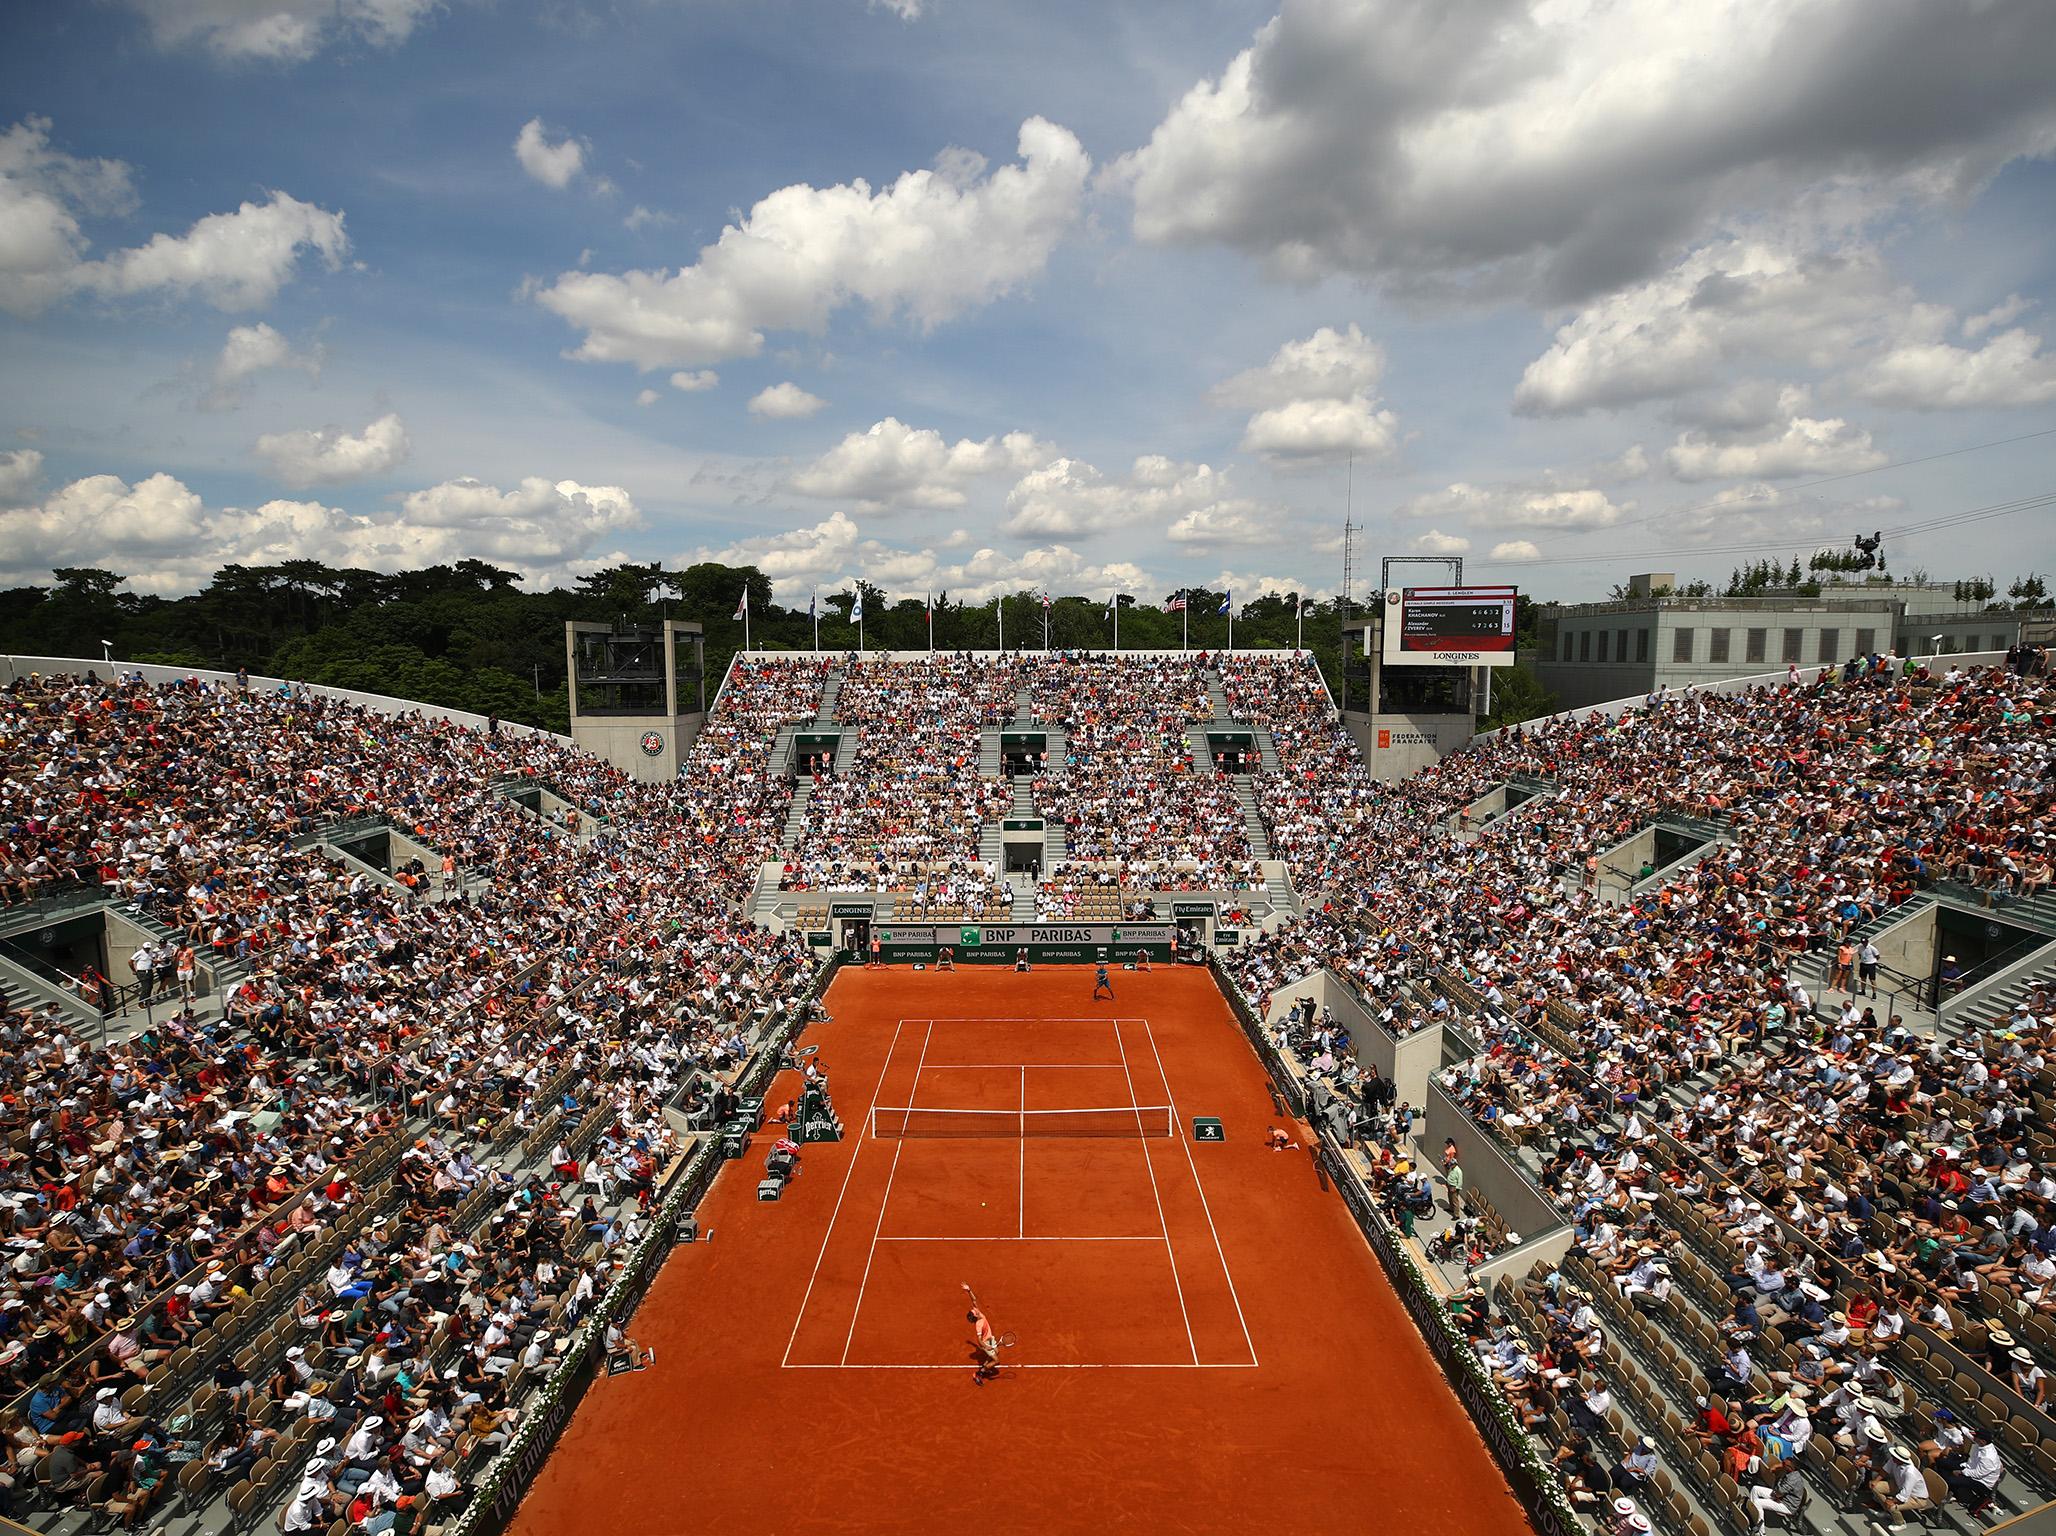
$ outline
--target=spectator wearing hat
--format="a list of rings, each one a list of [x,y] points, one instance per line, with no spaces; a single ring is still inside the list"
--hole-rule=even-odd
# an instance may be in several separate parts
[[[1972,1425],[1970,1431],[1968,1449],[1953,1466],[1947,1457],[1937,1463],[1948,1484],[1951,1495],[1975,1517],[1996,1501],[1998,1486],[2004,1471],[2000,1456],[1988,1432],[1982,1426]]]
[[[1901,1523],[1908,1514],[1916,1514],[1932,1507],[1924,1477],[1911,1452],[1901,1445],[1891,1445],[1879,1462],[1875,1475],[1866,1483],[1867,1490],[1876,1507],[1893,1523]]]

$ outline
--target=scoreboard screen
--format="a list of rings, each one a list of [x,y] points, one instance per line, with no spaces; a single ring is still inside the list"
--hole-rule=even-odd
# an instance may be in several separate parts
[[[1510,586],[1393,589],[1385,594],[1383,660],[1388,665],[1462,666],[1511,666],[1514,662],[1516,589]]]

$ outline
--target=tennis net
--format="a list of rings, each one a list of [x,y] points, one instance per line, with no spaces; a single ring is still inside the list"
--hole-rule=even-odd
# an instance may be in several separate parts
[[[1116,1138],[1167,1137],[1173,1134],[1172,1110],[1168,1105],[1036,1110],[875,1107],[870,1112],[869,1134],[882,1139],[952,1138],[997,1138],[1002,1139],[1056,1137]]]

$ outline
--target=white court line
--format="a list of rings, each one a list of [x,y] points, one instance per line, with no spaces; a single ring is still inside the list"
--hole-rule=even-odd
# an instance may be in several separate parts
[[[1258,1359],[1239,1297],[1201,1181],[1191,1148],[1185,1137],[1178,1136],[1205,1213],[1219,1261],[1226,1279],[1251,1358],[1250,1366],[1258,1365]],[[1145,1020],[1145,1028],[1158,1066],[1166,1100],[1171,1106],[1174,1136],[1177,1132],[1178,1120],[1176,1104],[1151,1026]]]
[[[1017,1237],[1025,1237],[1025,1154],[1027,1137],[1025,1133],[1026,1095],[1026,1084],[1027,1068],[1024,1064],[1021,1069],[1020,1086],[1021,1135],[1019,1153],[1019,1173],[1017,1189]]]
[[[869,1111],[867,1107],[838,1195],[802,1300],[781,1364],[787,1364],[823,1261],[850,1181],[865,1140],[869,1121]],[[907,1020],[901,1019],[897,1025],[870,1102],[875,1104],[882,1090],[882,1086],[895,1054],[898,1040]]]
[[[1022,1023],[1045,1024],[1091,1023],[1096,1025],[1110,1023],[1148,1023],[1146,1019],[1138,1017],[1109,1018],[1105,1016],[1080,1016],[1053,1018],[1045,1016],[1027,1017],[982,1016],[968,1016],[904,1019],[900,1022],[954,1023],[958,1022],[981,1023]]]
[[[878,1239],[889,1203],[890,1193],[901,1151],[905,1143],[903,1138],[896,1141],[892,1163],[889,1167],[887,1184],[881,1200],[873,1235],[852,1313],[841,1358],[845,1362],[860,1314],[870,1270],[874,1261]],[[930,1020],[906,1107],[911,1109],[919,1091],[922,1067],[935,1022]],[[882,1089],[883,1073],[879,1082]]]
[[[1155,1363],[1117,1362],[1028,1363],[1004,1365],[1002,1371],[1053,1370],[1246,1370],[1255,1368],[1251,1363],[1181,1362]],[[894,1371],[966,1371],[972,1367],[962,1364],[941,1364],[804,1363],[784,1365],[784,1369],[805,1370]]]
[[[1123,1064],[1118,1061],[1083,1063],[1025,1063],[1015,1062],[993,1063],[937,1063],[926,1067],[925,1070],[1034,1070],[1057,1069],[1117,1069]]]
[[[1159,1223],[1171,1268],[1174,1284],[1194,1365],[1199,1363],[1195,1339],[1183,1295],[1175,1253],[1164,1214],[1161,1197],[1154,1174],[1153,1158],[1150,1151],[1150,1138],[1142,1132],[1141,1109],[1127,1064],[1125,1045],[1120,1036],[1119,1021],[1114,1021],[1116,1039],[1122,1055],[1124,1075],[1127,1079],[1146,1166],[1159,1218]],[[1176,1129],[1174,1116],[1172,1130]]]
[[[1158,1235],[1074,1235],[1052,1236],[949,1236],[885,1235],[876,1240],[881,1243],[900,1242],[938,1243],[944,1242],[984,1243],[1007,1242],[1130,1242],[1157,1243],[1163,1241]]]

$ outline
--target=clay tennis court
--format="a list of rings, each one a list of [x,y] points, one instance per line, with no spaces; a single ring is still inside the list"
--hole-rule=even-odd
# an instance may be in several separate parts
[[[1115,971],[1116,999],[1093,1002],[1090,968],[844,971],[826,998],[833,1020],[807,1032],[829,1074],[847,1139],[805,1147],[803,1169],[779,1203],[758,1203],[754,1188],[773,1129],[719,1179],[699,1212],[714,1241],[676,1249],[630,1326],[658,1355],[653,1370],[597,1381],[518,1513],[522,1536],[609,1529],[669,1532],[723,1525],[745,1531],[1242,1531],[1275,1523],[1306,1531],[1403,1527],[1483,1533],[1527,1531],[1518,1507],[1337,1196],[1323,1189],[1305,1152],[1270,1153],[1259,1139],[1275,1118],[1263,1071],[1204,970]],[[962,1283],[973,1285],[997,1328],[1016,1336],[997,1382],[974,1384]],[[1220,1116],[1227,1142],[1193,1144],[1192,1117]]]

